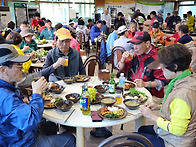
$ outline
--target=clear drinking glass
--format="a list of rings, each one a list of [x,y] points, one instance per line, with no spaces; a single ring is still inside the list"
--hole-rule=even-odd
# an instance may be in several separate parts
[[[122,91],[120,90],[116,90],[115,95],[116,101],[117,99],[116,104],[121,104],[122,102]]]
[[[132,48],[129,52],[130,54],[127,59],[129,60],[133,60],[132,59],[134,55],[134,50]]]
[[[68,66],[68,56],[64,56],[63,58],[65,59],[65,63],[64,66]]]

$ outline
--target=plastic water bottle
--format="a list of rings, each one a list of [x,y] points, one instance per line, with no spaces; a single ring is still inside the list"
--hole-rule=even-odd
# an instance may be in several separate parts
[[[125,84],[125,80],[124,73],[121,73],[119,79],[119,87],[124,89]]]

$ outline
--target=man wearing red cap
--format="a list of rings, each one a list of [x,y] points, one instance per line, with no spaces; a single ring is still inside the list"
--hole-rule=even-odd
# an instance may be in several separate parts
[[[134,44],[134,54],[131,60],[129,59],[130,53],[128,52],[124,52],[121,59],[119,63],[119,66],[120,72],[128,72],[127,78],[135,82],[138,87],[145,87],[150,91],[153,96],[156,96],[155,101],[155,102],[159,103],[161,102],[164,95],[164,86],[169,83],[168,82],[164,76],[162,71],[161,69],[151,70],[146,66],[157,59],[157,54],[156,56],[157,51],[154,46],[151,45],[151,38],[148,32],[137,32],[134,37],[131,41],[132,44]]]

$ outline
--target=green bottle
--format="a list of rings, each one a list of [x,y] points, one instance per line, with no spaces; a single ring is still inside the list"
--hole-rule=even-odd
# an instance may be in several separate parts
[[[112,72],[110,76],[109,87],[109,92],[110,94],[114,94],[115,92],[115,87],[114,74]]]

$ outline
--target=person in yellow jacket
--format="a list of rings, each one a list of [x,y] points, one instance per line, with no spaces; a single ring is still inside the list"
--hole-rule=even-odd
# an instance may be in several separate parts
[[[196,134],[195,136],[196,128],[196,101],[195,97],[196,93],[195,86],[196,88],[196,74],[192,74],[189,68],[191,61],[192,57],[192,53],[186,46],[179,44],[173,44],[164,48],[158,52],[158,59],[147,66],[151,69],[162,69],[165,77],[166,78],[171,80],[166,89],[162,104],[157,104],[150,102],[148,102],[141,106],[139,110],[142,115],[155,122],[155,126],[143,126],[139,128],[138,133],[148,138],[155,147],[196,147]],[[160,114],[158,115],[153,112],[154,109],[160,109]]]
[[[12,45],[17,51],[20,55],[24,55],[24,52],[19,48],[21,41],[22,43],[22,38],[20,34],[16,32],[10,32],[6,38],[6,40],[13,40],[13,44]],[[25,73],[28,73],[29,67],[30,69],[31,63],[33,61],[29,60],[28,61],[23,63],[23,67],[22,71]],[[30,55],[32,60],[33,56],[34,58],[35,52],[35,51],[33,51]]]
[[[149,33],[150,37],[151,35],[151,40],[155,45],[156,47],[156,44],[163,44],[163,46],[165,42],[164,37],[165,34],[159,29],[159,22],[154,22],[152,28],[152,29]]]
[[[192,11],[188,11],[187,14],[188,20],[187,24],[189,31],[194,31],[195,23],[195,19],[192,15]]]

